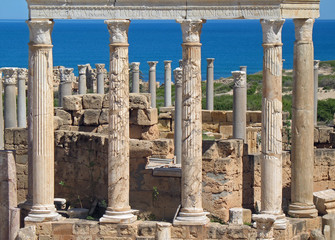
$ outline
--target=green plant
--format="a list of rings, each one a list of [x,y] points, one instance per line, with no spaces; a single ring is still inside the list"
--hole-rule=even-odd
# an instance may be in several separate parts
[[[155,185],[153,188],[152,197],[154,201],[158,200],[159,192],[157,187]]]

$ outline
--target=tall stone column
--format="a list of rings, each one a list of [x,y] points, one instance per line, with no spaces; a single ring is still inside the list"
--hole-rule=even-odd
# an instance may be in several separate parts
[[[105,64],[95,64],[97,72],[97,93],[100,94],[104,94],[104,74]]]
[[[274,215],[277,217],[273,227],[280,229],[286,229],[286,221],[285,216],[282,211],[282,45],[281,34],[283,25],[286,20],[261,20],[263,32],[263,47],[264,51],[263,62],[263,79],[262,118],[262,133],[261,137],[262,149],[261,176],[261,213]]]
[[[73,68],[67,68],[61,67],[63,68],[59,68],[60,73],[60,77],[59,94],[59,106],[62,107],[63,105],[63,97],[65,96],[72,95],[72,80]]]
[[[27,113],[26,106],[26,81],[28,70],[24,68],[20,68],[17,72],[18,76],[17,88],[18,88],[17,108],[18,126],[18,127],[22,128],[26,128],[27,126],[27,116],[26,111]]]
[[[317,126],[317,117],[318,101],[318,73],[320,60],[314,60],[314,126]]]
[[[109,95],[110,99],[109,108],[109,136],[108,159],[108,207],[105,214],[100,220],[100,222],[109,223],[130,223],[136,220],[136,216],[134,216],[129,204],[129,77],[128,54],[128,31],[130,20],[106,20],[105,23],[107,24],[110,35],[110,86]]]
[[[232,74],[234,79],[233,98],[233,138],[242,139],[246,142],[246,108],[247,110],[246,101],[246,97],[247,99],[246,92],[247,85],[246,80],[246,73],[243,71],[233,71]]]
[[[0,150],[3,150],[4,148],[4,124],[3,107],[3,99],[4,98],[0,97]],[[4,92],[3,91],[3,83],[2,78],[3,74],[3,70],[1,67],[0,72],[0,93]]]
[[[183,77],[181,68],[177,68],[174,70],[175,90],[175,106],[174,127],[174,148],[176,160],[176,164],[181,164],[182,154],[182,77]]]
[[[291,203],[289,207],[289,215],[296,217],[316,217],[318,213],[313,203],[313,181],[314,159],[314,88],[313,69],[314,52],[312,38],[314,19],[294,19],[296,40],[294,44],[293,86],[292,117],[292,142],[291,161],[292,165],[291,196]]]
[[[202,225],[208,223],[209,220],[202,208],[202,111],[201,98],[202,94],[201,87],[201,48],[200,37],[203,20],[195,20],[186,19],[178,21],[181,25],[183,42],[182,46],[183,50],[182,90],[183,91],[182,98],[182,161],[181,198],[182,200],[181,209],[174,223],[175,224]]]
[[[30,32],[29,55],[29,86],[28,97],[32,102],[28,109],[30,114],[28,134],[33,136],[28,136],[28,141],[32,140],[28,152],[32,159],[32,167],[33,205],[31,211],[24,221],[31,221],[35,222],[60,220],[61,216],[56,211],[54,204],[54,148],[53,103],[53,67],[52,48],[51,33],[53,28],[54,22],[49,20],[31,20],[27,22]]]
[[[140,93],[140,62],[133,62],[131,63],[132,67],[132,93]]]
[[[214,60],[216,59],[212,58],[207,58],[207,72],[206,91],[206,109],[209,110],[214,110]]]
[[[87,65],[78,65],[79,76],[78,87],[78,94],[83,95],[81,94],[86,94],[87,92],[86,74],[87,69]]]
[[[164,95],[164,106],[166,107],[170,107],[172,105],[171,102],[171,62],[173,61],[167,60],[164,61],[165,71],[164,88],[165,88]]]
[[[150,68],[149,69],[149,91],[151,95],[151,106],[152,108],[156,108],[156,66],[158,62],[159,61],[150,61],[146,62],[148,63]]]
[[[17,127],[17,123],[16,104],[16,91],[17,69],[13,68],[3,68],[4,82],[4,122],[5,128],[10,128]]]

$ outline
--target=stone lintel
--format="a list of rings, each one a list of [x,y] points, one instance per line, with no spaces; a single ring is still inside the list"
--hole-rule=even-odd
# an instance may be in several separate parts
[[[160,0],[146,1],[140,1],[120,0],[116,1],[96,0],[89,1],[85,0],[75,0],[71,1],[63,0],[28,0],[30,18],[35,19],[105,19],[195,19],[268,19],[291,18],[319,18],[319,6],[320,0],[274,0],[270,1],[260,0],[224,0],[220,1],[210,0],[203,1],[195,0],[182,0],[176,0],[164,1]]]

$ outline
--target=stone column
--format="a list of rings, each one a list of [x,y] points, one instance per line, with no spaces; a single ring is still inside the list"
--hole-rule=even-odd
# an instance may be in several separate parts
[[[104,74],[105,64],[95,64],[97,72],[97,93],[100,94],[104,94]]]
[[[179,67],[182,68],[183,62],[183,60],[181,58],[179,61]]]
[[[109,136],[108,159],[108,207],[105,214],[100,220],[100,222],[107,223],[130,223],[136,220],[136,216],[134,216],[129,204],[129,77],[128,54],[128,31],[130,20],[106,20],[105,23],[107,24],[110,35],[110,84],[109,97],[110,101],[109,106]]]
[[[17,127],[17,123],[16,104],[16,85],[17,73],[15,68],[3,68],[4,82],[4,122],[5,128],[10,128]]]
[[[17,70],[18,75],[18,79],[17,86],[18,90],[17,107],[18,127],[22,128],[26,128],[27,126],[27,119],[26,100],[26,81],[28,70],[24,68],[21,68]]]
[[[165,70],[165,74],[164,85],[165,89],[164,94],[164,106],[166,107],[170,107],[172,105],[171,102],[171,62],[173,61],[167,60],[164,61]]]
[[[216,59],[212,58],[207,58],[207,72],[206,91],[206,109],[209,110],[214,110],[214,60]]]
[[[32,102],[28,109],[33,112],[28,112],[29,125],[28,134],[33,136],[28,136],[28,141],[32,140],[28,152],[32,159],[32,167],[33,205],[31,210],[25,221],[39,222],[60,220],[61,216],[56,211],[54,204],[54,134],[53,117],[54,113],[53,84],[53,67],[52,48],[51,33],[53,28],[54,22],[49,20],[31,20],[27,22],[30,32],[29,55],[29,86],[28,97]]]
[[[314,89],[313,68],[314,52],[312,38],[314,19],[294,19],[296,40],[294,44],[293,86],[292,117],[292,142],[291,161],[292,165],[291,196],[291,203],[289,207],[289,215],[296,217],[316,217],[318,213],[313,203],[313,181],[314,159]]]
[[[0,150],[3,150],[4,148],[4,124],[3,107],[3,99],[4,98],[0,97]],[[3,91],[3,86],[2,75],[3,69],[0,69],[0,93],[4,92]]]
[[[63,97],[65,96],[72,95],[72,76],[73,68],[66,68],[63,67],[59,68],[60,73],[60,77],[59,94],[59,106],[62,107],[63,105]]]
[[[278,229],[286,229],[286,221],[285,216],[282,211],[282,47],[281,34],[283,25],[286,20],[261,20],[263,32],[263,47],[264,51],[263,64],[263,80],[262,89],[263,93],[262,104],[262,133],[261,137],[262,149],[261,176],[261,212],[264,214],[271,214],[277,217],[274,227]]]
[[[140,67],[140,62],[133,62],[131,63],[132,67],[132,93],[140,93],[140,72],[139,65]]]
[[[181,209],[174,223],[175,224],[202,225],[208,223],[209,220],[202,208],[202,111],[201,98],[202,94],[201,87],[201,48],[200,37],[203,20],[195,20],[185,19],[178,21],[181,25],[183,42],[182,46],[183,50],[182,90],[183,91],[182,98],[182,162],[181,197],[182,201],[181,205]]]
[[[152,108],[156,108],[156,66],[158,62],[159,61],[150,61],[146,62],[148,63],[150,68],[149,71],[149,91],[151,94],[151,106]]]
[[[232,74],[234,79],[233,98],[233,138],[239,139],[243,139],[245,143],[246,141],[246,108],[247,110],[246,101],[246,90],[247,86],[246,81],[246,73],[243,71],[233,71]]]
[[[247,66],[240,66],[240,71],[242,71],[246,72],[247,75]]]
[[[175,106],[174,127],[174,148],[176,160],[176,164],[181,164],[182,154],[182,69],[177,67],[174,71],[175,89]]]
[[[318,100],[318,73],[320,60],[314,60],[314,126],[317,126],[317,116]]]
[[[78,65],[79,76],[78,87],[78,94],[83,95],[81,94],[86,94],[87,92],[86,74],[87,69],[87,65]]]

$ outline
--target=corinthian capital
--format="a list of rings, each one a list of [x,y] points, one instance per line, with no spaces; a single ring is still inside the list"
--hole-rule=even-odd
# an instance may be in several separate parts
[[[234,80],[234,87],[238,88],[245,87],[246,87],[246,73],[243,71],[233,71],[232,73]]]
[[[133,62],[131,63],[132,69],[132,71],[135,72],[139,72],[140,62]]]
[[[128,31],[130,23],[130,20],[107,20],[106,19],[105,24],[107,24],[108,30],[110,34],[110,42],[111,44],[118,43],[128,43]]]
[[[4,79],[4,84],[7,85],[16,84],[17,75],[17,71],[16,70],[18,69],[12,68],[2,68],[3,75]]]
[[[27,22],[30,32],[30,43],[33,44],[43,44],[50,45],[52,44],[51,35],[53,28],[54,22],[49,20],[29,20]]]
[[[86,74],[87,66],[88,65],[78,65],[78,70],[80,75],[82,75]]]
[[[319,69],[320,60],[314,60],[314,69]]]
[[[282,28],[285,21],[284,19],[275,20],[271,19],[263,19],[261,20],[260,21],[262,26],[263,34],[263,43],[267,44],[271,44],[282,43],[281,36],[282,32]]]
[[[207,66],[210,67],[214,67],[214,62],[215,58],[208,58],[206,59],[207,61]]]
[[[67,68],[61,67],[63,68],[59,68],[60,76],[60,81],[63,82],[71,82],[72,80],[72,78],[73,68]]]
[[[24,68],[20,68],[17,70],[18,80],[25,80],[27,78],[28,70],[29,69]]]
[[[197,19],[199,20],[184,19],[182,20],[177,20],[177,22],[181,24],[182,34],[183,42],[186,43],[200,43],[200,37],[202,28],[202,24],[205,23],[205,20]]]
[[[174,75],[175,85],[178,86],[178,87],[182,85],[182,68],[179,67],[177,68],[173,71]]]
[[[95,64],[96,68],[98,74],[103,73],[104,67],[105,69],[105,64]]]
[[[156,66],[158,62],[159,61],[149,61],[147,62],[150,68],[149,71],[155,71],[156,70]]]

